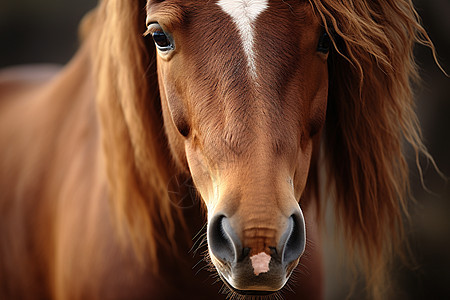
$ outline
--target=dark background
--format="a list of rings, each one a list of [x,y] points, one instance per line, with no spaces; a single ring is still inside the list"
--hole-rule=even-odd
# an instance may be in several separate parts
[[[79,21],[85,13],[96,5],[96,0],[0,0],[0,67],[22,64],[39,63],[50,63],[65,64],[74,54],[78,46],[77,30]],[[450,299],[450,186],[435,173],[432,167],[427,167],[426,160],[421,160],[425,170],[425,185],[438,195],[429,194],[422,188],[417,172],[412,172],[412,188],[418,204],[412,208],[412,227],[409,233],[410,242],[417,261],[417,269],[412,269],[399,265],[395,274],[398,295],[394,298],[405,299]],[[417,101],[417,110],[423,130],[426,145],[440,168],[446,175],[450,177],[450,79],[444,76],[434,62],[430,50],[422,46],[417,46],[416,52],[424,84],[416,89]],[[441,65],[450,74],[450,0],[417,0],[414,1],[425,26],[436,47]],[[344,299],[347,286],[334,278],[327,294],[328,299]]]

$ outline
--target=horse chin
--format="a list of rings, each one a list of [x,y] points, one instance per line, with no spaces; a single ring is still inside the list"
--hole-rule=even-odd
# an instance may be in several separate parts
[[[231,264],[218,260],[214,256],[212,260],[214,262],[215,268],[221,279],[229,290],[235,293],[246,296],[264,296],[279,292],[285,285],[289,278],[293,270],[298,265],[298,260],[292,262],[285,266],[280,265],[276,267],[269,273],[263,273],[258,276],[252,276],[255,274],[250,274],[246,271],[242,272],[242,268],[232,268]]]
[[[242,290],[234,288],[221,274],[219,271],[219,275],[222,280],[224,283],[228,288],[230,290],[235,293],[245,296],[267,296],[275,293],[279,291],[279,290],[272,291],[262,290]]]

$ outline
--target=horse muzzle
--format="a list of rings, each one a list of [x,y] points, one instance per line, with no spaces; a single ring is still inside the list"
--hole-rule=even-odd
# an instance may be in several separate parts
[[[249,226],[246,222],[235,222],[237,218],[243,218],[235,215],[229,218],[225,214],[217,213],[211,218],[208,227],[208,242],[211,259],[223,281],[235,292],[245,295],[266,295],[278,291],[284,286],[299,260],[305,249],[306,238],[305,223],[303,215],[298,205],[289,217],[281,216],[273,218],[274,212],[265,212],[271,215],[271,220],[277,220],[276,224],[282,224],[281,228],[269,229],[275,227],[263,222]],[[238,224],[247,224],[244,228],[239,228]]]

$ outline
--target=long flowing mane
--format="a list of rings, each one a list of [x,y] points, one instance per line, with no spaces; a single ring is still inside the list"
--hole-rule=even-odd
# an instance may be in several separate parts
[[[387,1],[383,0],[309,0],[333,38],[334,52],[329,63],[330,81],[325,137],[322,146],[327,164],[329,189],[334,192],[334,203],[336,219],[345,237],[349,255],[358,255],[367,283],[372,289],[375,297],[380,295],[391,256],[398,250],[404,234],[402,216],[407,215],[408,179],[408,168],[404,154],[404,140],[412,146],[417,156],[421,153],[429,156],[423,144],[414,107],[411,84],[418,76],[412,50],[415,42],[433,47],[410,0]],[[112,200],[120,231],[130,238],[138,253],[147,252],[156,270],[157,266],[157,244],[174,245],[175,218],[181,218],[180,212],[170,204],[167,186],[169,179],[176,171],[170,162],[165,140],[157,83],[153,44],[148,46],[142,35],[145,30],[145,1],[111,0],[102,2],[83,30],[91,32],[87,38],[94,42],[93,59],[96,71],[97,102],[102,128],[101,134]],[[319,186],[318,177],[310,176],[309,186]]]
[[[335,54],[329,64],[330,82],[325,138],[323,148],[327,163],[328,181],[333,192],[336,219],[347,245],[346,253],[351,257],[360,257],[359,264],[366,278],[366,282],[375,298],[380,297],[386,284],[386,276],[393,253],[402,254],[401,247],[404,240],[404,217],[408,217],[407,201],[411,196],[409,189],[409,172],[405,154],[405,142],[412,146],[420,173],[419,155],[423,154],[434,163],[422,141],[421,132],[416,114],[411,84],[418,81],[418,72],[413,53],[413,46],[417,42],[431,48],[436,59],[434,48],[410,0],[391,1],[349,0],[336,1],[324,0],[310,0],[333,37]]]
[[[168,148],[164,136],[156,74],[153,47],[146,47],[141,36],[145,30],[145,1],[131,1],[113,0],[102,2],[96,13],[88,17],[96,19],[86,21],[92,25],[93,35],[96,40],[93,58],[97,72],[97,102],[102,128],[101,133],[107,173],[110,185],[110,191],[119,231],[124,238],[129,237],[140,258],[144,259],[147,254],[155,271],[157,270],[157,244],[167,246],[176,244],[173,239],[175,230],[174,217],[174,207],[170,204],[167,186],[171,168],[169,155],[163,151]]]

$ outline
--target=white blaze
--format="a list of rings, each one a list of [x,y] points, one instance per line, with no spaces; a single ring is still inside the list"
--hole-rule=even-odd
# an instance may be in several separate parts
[[[254,255],[250,257],[255,276],[257,276],[261,273],[265,273],[269,271],[269,265],[271,258],[272,257],[262,251],[261,253]]]
[[[239,31],[244,51],[246,53],[250,72],[253,77],[256,77],[255,55],[253,50],[254,38],[254,32],[253,23],[257,18],[268,6],[268,0],[219,0],[217,4],[222,8],[222,10],[231,16]]]

